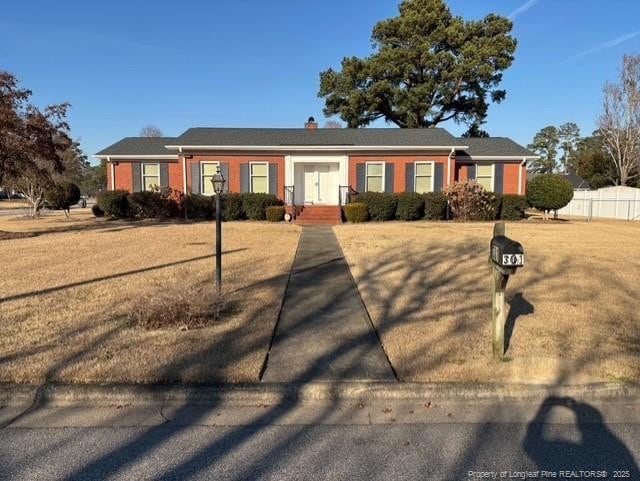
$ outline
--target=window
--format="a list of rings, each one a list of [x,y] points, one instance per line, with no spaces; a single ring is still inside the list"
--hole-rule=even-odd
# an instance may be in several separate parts
[[[494,191],[493,182],[493,164],[485,165],[476,164],[476,181],[481,185],[488,191]]]
[[[366,164],[366,180],[365,191],[376,192],[384,192],[384,162],[372,162]]]
[[[212,177],[217,171],[219,164],[218,162],[202,162],[200,171],[201,173],[201,184],[202,188],[201,190],[202,194],[207,195],[213,195],[214,193],[213,185],[211,181]]]
[[[264,162],[254,162],[250,164],[250,184],[251,192],[256,193],[269,193],[269,181],[268,174],[269,168],[268,163]]]
[[[159,164],[142,163],[142,169],[141,167],[142,177],[142,189],[148,191],[153,190],[155,186],[160,186],[160,173]]]
[[[433,162],[415,162],[415,180],[414,191],[418,193],[433,192],[434,175],[434,166]]]

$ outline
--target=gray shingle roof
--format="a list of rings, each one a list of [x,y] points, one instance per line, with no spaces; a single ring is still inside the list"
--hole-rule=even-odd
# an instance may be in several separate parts
[[[106,155],[129,155],[133,156],[144,155],[171,155],[176,153],[168,150],[164,146],[175,141],[176,137],[126,137],[99,152],[95,155],[99,156]]]
[[[465,143],[460,144],[458,140],[448,132],[442,128],[420,129],[376,128],[356,129],[349,128],[341,129],[306,129],[292,128],[288,129],[266,128],[205,128],[199,127],[189,129],[176,139],[175,145],[187,146],[204,145],[213,146],[217,145],[232,146],[326,146],[342,146],[442,146],[469,145]]]
[[[508,138],[504,137],[490,137],[488,138],[458,138],[458,143],[469,146],[469,148],[458,152],[458,155],[481,156],[511,156],[518,158],[536,156],[536,154],[532,152]]]

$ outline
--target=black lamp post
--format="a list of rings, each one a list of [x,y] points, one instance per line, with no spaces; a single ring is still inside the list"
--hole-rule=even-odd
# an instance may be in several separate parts
[[[211,181],[213,185],[213,189],[215,194],[216,216],[216,287],[218,295],[221,293],[221,219],[222,221],[221,212],[221,195],[224,190],[224,185],[226,181],[220,171],[220,167],[218,166],[216,173],[212,176]]]

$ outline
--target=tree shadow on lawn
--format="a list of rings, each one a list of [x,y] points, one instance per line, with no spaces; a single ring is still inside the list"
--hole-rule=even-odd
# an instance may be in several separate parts
[[[452,269],[435,279],[431,277],[440,257],[452,254],[447,246],[433,248],[421,258],[403,259],[403,249],[396,249],[381,256],[365,268],[360,282],[370,282],[391,269],[409,268],[405,277],[415,288],[405,306],[394,306],[392,301],[406,291],[406,283],[370,286],[374,296],[380,296],[381,314],[376,326],[383,342],[386,334],[399,326],[416,322],[412,317],[421,312],[425,303],[430,304],[434,289],[458,284],[465,275],[465,270]],[[170,440],[179,437],[189,425],[202,424],[220,407],[222,401],[215,399],[195,410],[189,406],[190,401],[202,403],[202,399],[191,397],[172,414],[171,419],[189,420],[181,423],[170,421],[163,425],[148,428],[81,466],[75,466],[65,479],[87,479],[123,475],[125,471]],[[268,424],[278,423],[300,403],[302,394],[294,391],[288,401],[269,407],[249,426],[232,427],[224,430],[219,438],[183,454],[177,452],[175,462],[157,477],[164,479],[176,479],[196,475],[218,467],[236,450],[250,442],[267,429]],[[285,450],[287,446],[300,444],[311,430],[311,424],[320,423],[336,410],[337,400],[326,405],[307,425],[295,427],[290,433],[271,445],[264,453],[247,460],[237,479],[244,479],[275,474],[303,449]],[[263,337],[244,343],[244,329],[239,325],[210,342],[209,350],[227,349],[226,363],[237,362],[258,352],[266,353]],[[328,364],[355,349],[360,349],[365,336],[344,339],[332,350],[316,360],[293,384],[304,381],[320,366]],[[491,425],[480,426],[457,467],[473,467],[481,448],[491,433]],[[438,317],[455,314],[463,318],[475,310],[485,308],[485,302],[476,302],[461,309],[445,303],[431,304],[430,322],[437,322]],[[202,352],[190,352],[170,364],[158,367],[159,377],[169,377],[177,370],[186,369],[202,361]],[[465,322],[458,322],[422,342],[423,351],[469,329]],[[304,331],[314,322],[318,314],[337,301],[333,296],[300,319],[291,329]],[[455,252],[462,262],[478,257],[478,244],[468,242]],[[332,464],[337,454],[328,446],[324,451],[314,451],[312,458],[318,462]],[[525,293],[527,286],[543,282],[550,275],[561,275],[562,269],[550,273],[546,271],[534,275],[523,289]],[[476,294],[486,289],[480,285],[467,285],[462,289],[465,295]],[[247,324],[264,320],[261,309],[254,309]],[[429,360],[434,365],[450,362],[445,354]],[[50,372],[59,371],[64,364],[79,358],[77,354],[67,361],[63,361]],[[282,275],[272,278],[274,290],[282,282]],[[347,294],[346,290],[337,294],[337,300]],[[270,279],[260,282],[269,286]]]

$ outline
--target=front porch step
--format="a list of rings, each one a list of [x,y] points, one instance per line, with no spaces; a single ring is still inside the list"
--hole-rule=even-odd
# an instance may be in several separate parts
[[[340,206],[300,206],[294,223],[302,225],[308,224],[321,225],[334,225],[342,223],[342,214]]]

